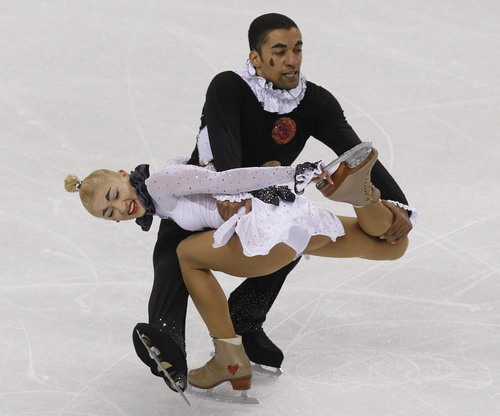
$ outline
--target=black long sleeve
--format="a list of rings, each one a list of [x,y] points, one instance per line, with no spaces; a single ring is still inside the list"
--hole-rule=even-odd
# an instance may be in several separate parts
[[[219,74],[213,79],[207,91],[202,120],[202,128],[207,126],[214,165],[220,171],[240,167],[259,166],[270,160],[276,160],[285,165],[290,165],[295,161],[310,137],[315,137],[339,155],[361,142],[358,136],[349,124],[339,103],[329,91],[311,82],[307,82],[307,88],[303,99],[293,111],[287,114],[270,113],[264,110],[247,84],[234,72],[227,71]],[[408,204],[404,194],[394,179],[379,161],[373,169],[372,181],[380,190],[384,199],[389,199]],[[273,139],[273,129],[284,120],[296,127],[293,135],[287,143],[281,144]]]

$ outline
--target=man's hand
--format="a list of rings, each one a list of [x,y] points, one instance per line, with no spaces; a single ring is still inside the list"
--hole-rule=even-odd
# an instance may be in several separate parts
[[[408,213],[405,209],[401,208],[394,204],[385,200],[380,201],[392,212],[394,216],[394,220],[392,226],[387,230],[385,234],[378,238],[385,240],[391,244],[400,244],[402,241],[409,233],[413,227],[409,219]]]
[[[245,199],[240,202],[236,202],[222,201],[217,200],[216,203],[218,212],[222,219],[226,221],[239,211],[240,208],[244,206],[246,207],[246,213],[251,212],[252,208],[252,203],[251,199]]]

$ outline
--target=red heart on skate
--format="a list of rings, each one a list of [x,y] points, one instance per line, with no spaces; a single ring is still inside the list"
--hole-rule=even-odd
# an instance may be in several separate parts
[[[238,371],[239,367],[239,365],[235,363],[234,365],[227,365],[226,367],[229,372],[233,375]]]

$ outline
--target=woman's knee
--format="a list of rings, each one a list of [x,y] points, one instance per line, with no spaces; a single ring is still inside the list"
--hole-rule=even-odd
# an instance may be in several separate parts
[[[405,254],[409,244],[409,240],[406,236],[399,244],[395,244],[391,245],[391,248],[389,258],[386,260],[397,260],[399,259]]]
[[[207,233],[196,234],[186,238],[179,243],[176,249],[177,257],[181,266],[189,265],[190,267],[201,268],[207,268],[207,257],[209,254],[205,248],[206,247],[211,247],[209,242],[210,238]]]
[[[180,242],[177,247],[176,252],[179,263],[181,267],[181,270],[189,265],[189,266],[193,266],[193,261],[197,258],[193,254],[194,248],[195,248],[189,238]]]

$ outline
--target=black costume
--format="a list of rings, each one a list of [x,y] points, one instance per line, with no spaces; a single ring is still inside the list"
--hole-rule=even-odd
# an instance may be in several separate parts
[[[302,80],[302,94],[288,113],[266,112],[248,82],[238,73],[226,71],[215,76],[208,89],[202,115],[200,132],[208,133],[212,162],[218,171],[241,167],[259,166],[270,160],[277,160],[283,165],[290,165],[298,156],[311,135],[321,141],[339,155],[362,142],[345,119],[341,106],[331,93],[316,84]],[[154,282],[149,303],[149,324],[140,324],[143,332],[148,332],[154,344],[161,350],[160,344],[164,342],[165,348],[171,348],[170,336],[179,347],[175,356],[185,355],[185,322],[188,294],[183,282],[176,254],[176,248],[180,241],[194,233],[182,229],[172,221],[162,219],[153,256],[154,272]],[[232,319],[237,333],[243,336],[244,345],[251,360],[259,362],[259,357],[251,357],[256,342],[265,335],[262,330],[262,325],[288,274],[297,264],[298,259],[270,276],[247,279],[232,293],[228,301]],[[383,199],[392,200],[407,204],[405,196],[394,180],[381,163],[377,162],[372,171],[372,182],[381,192]],[[275,355],[268,357],[269,361],[260,364],[279,366],[283,358],[280,349],[271,351]],[[137,351],[142,360],[152,368],[153,373],[157,374],[156,366],[144,353],[143,347],[136,342]],[[200,164],[200,142],[192,154],[189,164]],[[183,373],[186,368],[185,363],[177,366]],[[263,86],[265,81],[257,76]],[[168,361],[168,352],[162,352],[167,355],[164,359]],[[162,342],[163,333],[168,335]],[[331,155],[325,155],[324,159],[329,159]]]

